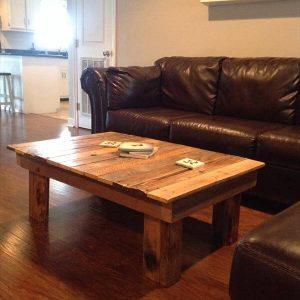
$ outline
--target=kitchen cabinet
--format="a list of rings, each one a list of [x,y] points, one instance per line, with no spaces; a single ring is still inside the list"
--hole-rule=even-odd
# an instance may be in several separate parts
[[[68,83],[68,67],[67,62],[63,61],[62,61],[63,63],[60,68],[60,98],[69,98]]]
[[[27,27],[27,31],[29,31],[33,32],[35,29],[37,19],[39,12],[41,0],[26,0],[26,11]]]
[[[47,113],[56,113],[60,106],[60,66],[61,62],[60,59],[50,58],[22,57],[22,72],[23,94],[23,113],[34,113],[38,114]]]
[[[0,0],[0,9],[2,28],[3,31],[14,31],[33,32],[41,1],[42,0]]]
[[[9,4],[9,10],[10,14],[9,15],[10,17],[8,21],[8,25],[11,29],[18,30],[25,30],[26,28],[26,4],[25,0],[11,0]]]

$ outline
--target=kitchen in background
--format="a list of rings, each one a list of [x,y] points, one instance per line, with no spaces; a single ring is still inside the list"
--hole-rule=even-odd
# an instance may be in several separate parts
[[[71,30],[67,10],[67,0],[0,0],[0,9],[1,23],[0,40],[1,44],[0,51],[0,73],[11,73],[13,89],[13,96],[15,100],[15,112],[42,114],[57,118],[68,119],[69,115],[68,67],[68,54],[66,49],[71,38]],[[0,76],[0,102],[5,101],[4,92],[4,81],[2,76]],[[2,110],[9,111],[9,106],[5,105],[0,105]]]

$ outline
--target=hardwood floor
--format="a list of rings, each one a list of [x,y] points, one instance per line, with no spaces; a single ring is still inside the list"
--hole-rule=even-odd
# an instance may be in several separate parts
[[[59,110],[55,113],[46,114],[42,114],[42,116],[46,116],[49,117],[63,120],[67,121],[69,117],[69,112],[70,106],[69,101],[60,101],[60,105]]]
[[[28,173],[16,165],[14,153],[6,149],[7,144],[61,137],[72,135],[89,134],[87,130],[69,130],[64,121],[36,115],[9,114],[8,112],[1,112],[0,119],[0,299],[228,299],[228,284],[232,257],[235,245],[217,249],[212,246],[211,211],[203,210],[185,220],[183,230],[183,271],[181,281],[169,288],[161,288],[142,276],[142,243],[143,219],[141,215],[99,199],[89,194],[55,181],[50,181],[50,217],[48,225],[33,225],[28,220]],[[241,206],[240,237],[271,216],[269,214]]]

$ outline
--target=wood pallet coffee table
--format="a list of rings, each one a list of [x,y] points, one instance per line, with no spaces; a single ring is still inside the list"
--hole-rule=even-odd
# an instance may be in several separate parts
[[[257,170],[263,167],[264,163],[248,159],[151,139],[111,132],[92,135],[73,137],[67,140],[59,139],[7,146],[16,152],[18,165],[29,170],[29,215],[32,220],[40,222],[47,221],[49,204],[49,177],[86,191],[144,214],[144,270],[145,276],[163,285],[168,286],[179,280],[181,271],[181,256],[182,222],[183,218],[202,208],[213,205],[213,227],[215,240],[221,245],[229,245],[237,240],[240,200],[240,194],[256,185],[257,175]],[[146,160],[119,157],[115,148],[100,148],[99,143],[105,140],[128,141],[138,141],[152,143],[159,147],[158,152],[152,157]],[[205,165],[192,171],[176,165],[175,161],[186,157],[204,161]]]

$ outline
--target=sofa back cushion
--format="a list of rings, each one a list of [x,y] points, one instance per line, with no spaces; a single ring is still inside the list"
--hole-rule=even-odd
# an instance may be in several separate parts
[[[218,114],[243,118],[285,123],[290,124],[297,122],[296,111],[299,99],[300,77],[300,59],[292,58],[228,58],[223,61],[219,85],[219,91],[216,106],[216,113]]]
[[[125,108],[139,108],[155,106],[160,103],[160,80],[161,72],[159,68],[154,66],[149,67],[128,67],[118,68],[112,67],[107,70],[107,88],[108,106],[109,110],[113,110]]]
[[[167,107],[192,111],[208,114],[213,114],[217,93],[217,87],[220,69],[220,63],[223,58],[217,57],[194,57],[167,57],[156,61],[156,65],[160,67],[162,72],[161,82],[162,98],[162,104]]]

